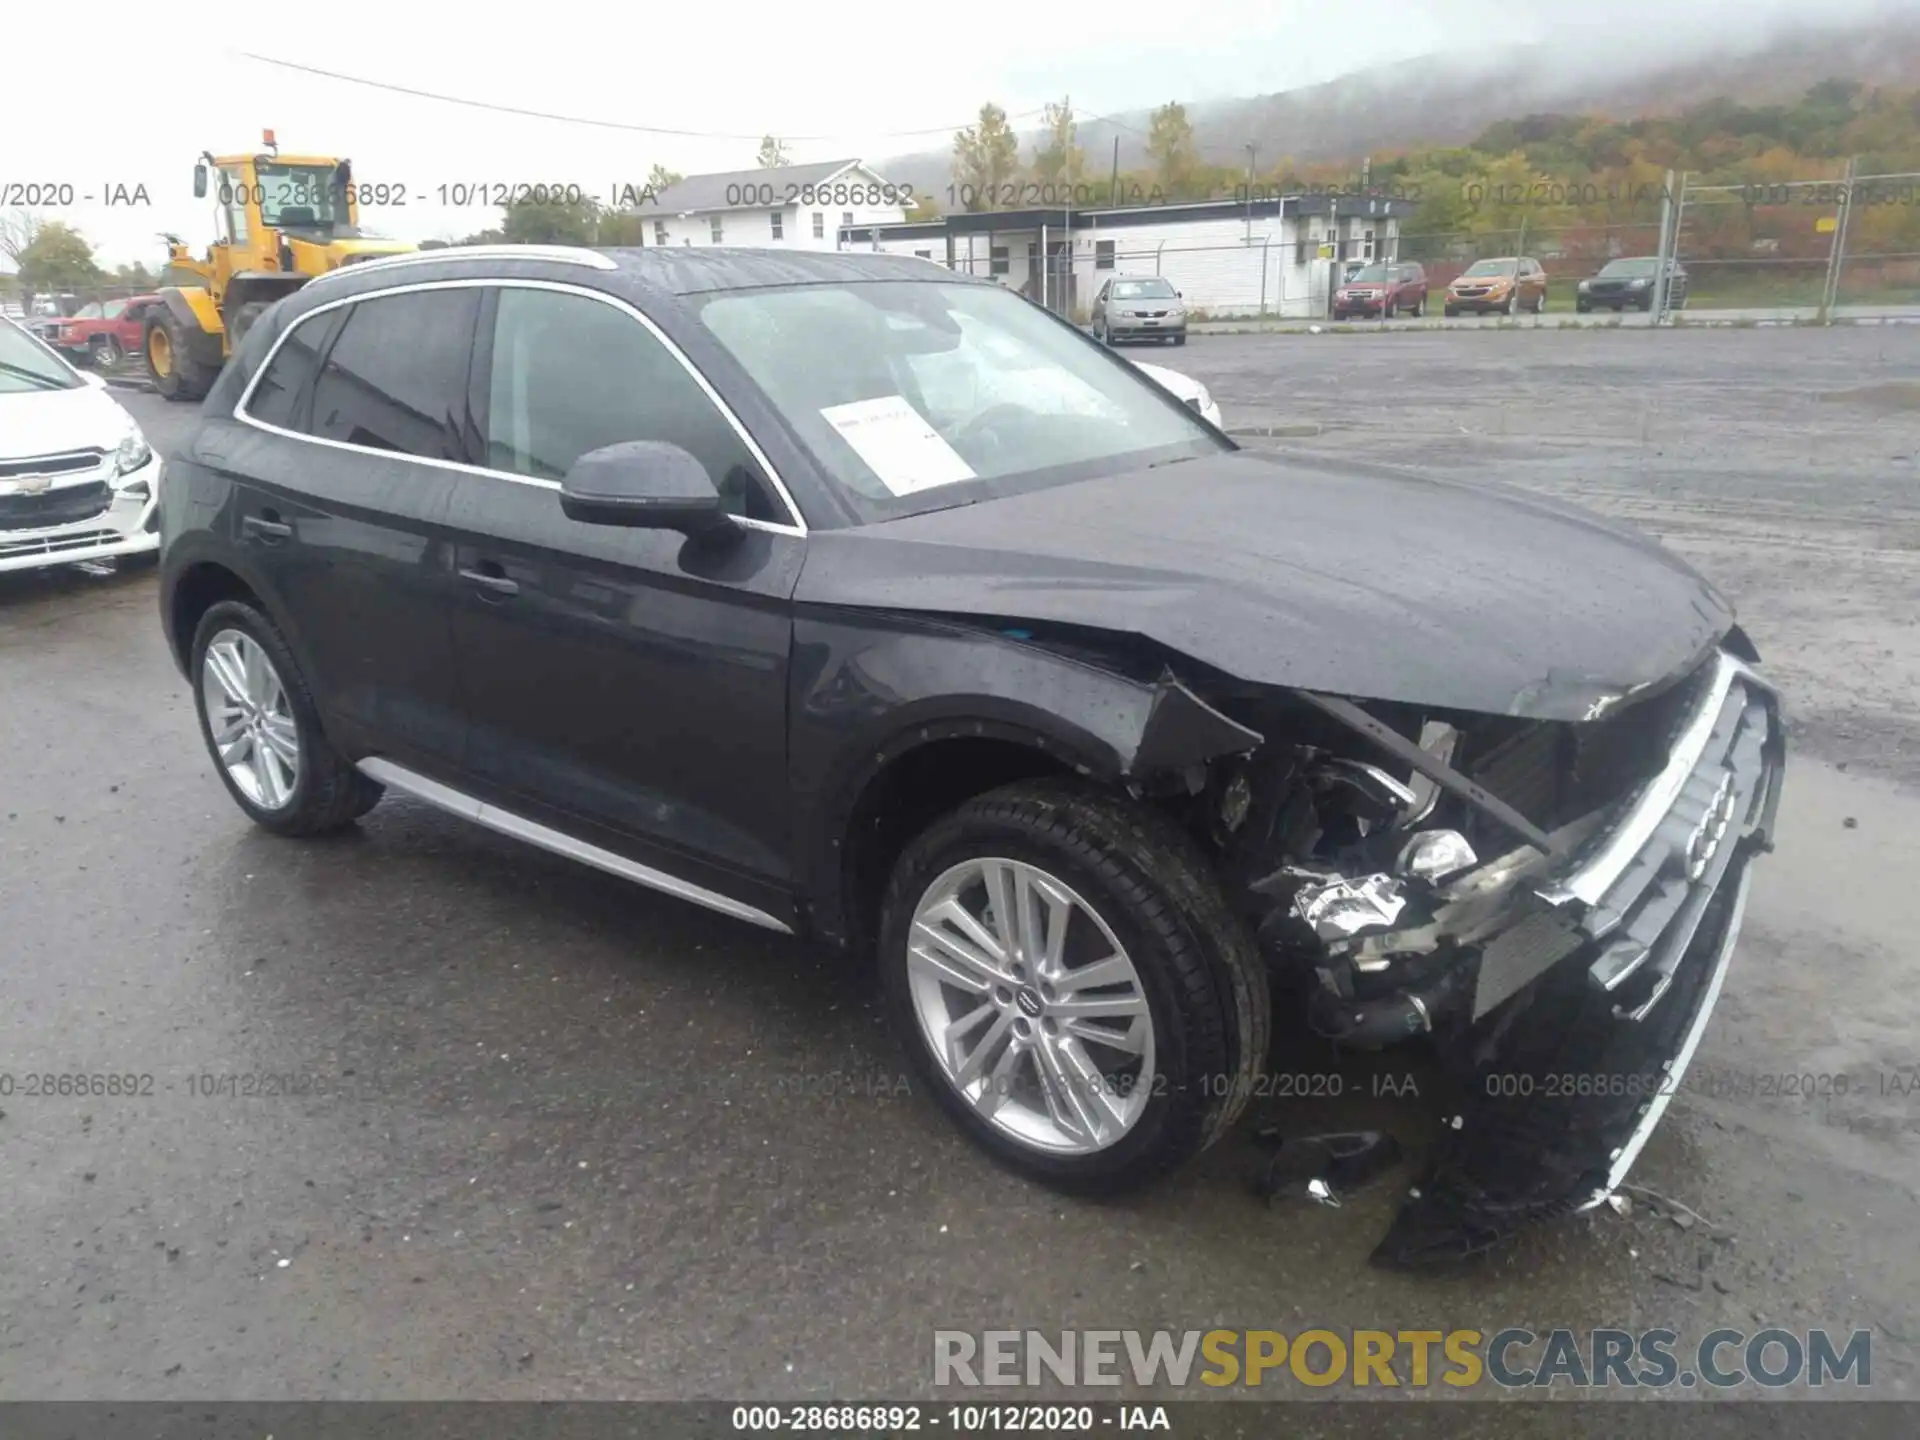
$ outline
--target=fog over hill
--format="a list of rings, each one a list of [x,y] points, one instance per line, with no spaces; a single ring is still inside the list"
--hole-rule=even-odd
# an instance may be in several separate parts
[[[1250,97],[1184,101],[1204,161],[1243,165],[1251,141],[1263,170],[1288,157],[1299,163],[1351,160],[1388,151],[1468,142],[1494,122],[1540,112],[1603,114],[1616,119],[1674,112],[1719,96],[1752,105],[1789,100],[1830,76],[1899,87],[1920,84],[1920,5],[1846,7],[1836,2],[1832,13],[1853,23],[1805,19],[1766,26],[1731,24],[1651,28],[1643,5],[1604,7],[1610,22],[1596,14],[1552,43],[1495,46],[1361,69],[1324,83]],[[1093,177],[1107,174],[1118,138],[1121,170],[1145,167],[1150,108],[1079,121],[1078,136]],[[877,161],[881,173],[946,203],[950,175],[950,148]],[[1033,134],[1022,131],[1022,161],[1031,157]]]

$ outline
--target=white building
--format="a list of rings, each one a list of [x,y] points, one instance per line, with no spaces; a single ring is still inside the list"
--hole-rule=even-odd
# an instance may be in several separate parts
[[[841,232],[903,223],[908,209],[901,191],[856,159],[685,177],[636,209],[648,222],[644,245],[787,247],[810,250],[836,250]]]
[[[1414,208],[1406,199],[1319,192],[1254,199],[1069,211],[1056,209],[952,214],[928,223],[846,224],[838,233],[844,247],[923,257],[965,273],[994,277],[1065,314],[1083,318],[1102,282],[1114,275],[1163,275],[1180,290],[1189,308],[1214,316],[1315,316],[1327,313],[1330,289],[1347,260],[1397,259],[1401,220]]]

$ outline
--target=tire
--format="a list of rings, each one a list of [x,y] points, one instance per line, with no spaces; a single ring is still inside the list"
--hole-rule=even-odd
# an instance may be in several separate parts
[[[1576,313],[1586,314],[1591,312],[1592,308],[1590,303],[1583,301],[1576,301]]]
[[[156,392],[171,401],[196,401],[205,397],[212,385],[217,373],[194,360],[188,350],[186,331],[170,310],[161,307],[156,317],[149,321],[145,333],[144,356],[149,377]],[[163,338],[165,363],[156,360],[155,335]]]
[[[879,963],[889,1017],[915,1073],[958,1127],[1002,1163],[1036,1181],[1070,1192],[1112,1194],[1145,1186],[1179,1167],[1223,1136],[1244,1107],[1248,1089],[1266,1063],[1271,1021],[1268,970],[1243,925],[1231,913],[1189,837],[1157,813],[1076,783],[1050,780],[1015,784],[981,795],[935,823],[908,845],[896,865],[882,906]],[[1107,934],[1081,916],[1067,933],[1088,941],[1082,960],[1120,946],[1152,1035],[1153,1082],[1131,1092],[1111,1090],[1117,1068],[1081,1069],[1106,1094],[1130,1094],[1139,1106],[1122,1131],[1074,1154],[1013,1133],[1008,1125],[1052,1123],[1022,1100],[1002,1102],[999,1120],[985,1117],[959,1089],[927,1038],[925,969],[909,962],[916,912],[934,888],[977,860],[1035,868],[1089,907]],[[998,1007],[981,1038],[1005,1032],[988,1056],[996,1061],[1023,1043],[1027,1059],[982,1083],[1032,1084],[1050,1015],[1030,1021],[1020,1015],[1028,992],[1039,1005],[1038,979],[1029,972],[1017,990],[980,996]],[[1103,1047],[1074,1044],[1085,1060]],[[1013,1039],[1023,1026],[1032,1026],[1026,1042]],[[936,997],[965,993],[933,986]]]
[[[1516,317],[1519,312],[1519,297],[1517,291],[1510,294],[1509,298],[1504,307],[1503,312],[1507,317]]]
[[[1172,337],[1172,343],[1177,347],[1184,347],[1187,342],[1187,336],[1185,331]]]
[[[270,307],[271,302],[254,301],[241,306],[228,321],[227,326],[231,346],[237,349],[246,333]]]
[[[255,823],[276,834],[293,837],[321,835],[346,828],[376,805],[385,789],[362,774],[334,749],[323,732],[309,688],[281,634],[268,617],[244,601],[228,600],[213,605],[199,621],[190,651],[192,680],[202,736],[219,777],[238,805]],[[284,718],[296,749],[297,766],[292,784],[276,804],[270,794],[249,794],[221,756],[210,713],[209,686],[230,694],[209,676],[207,653],[217,640],[226,647],[236,635],[250,642],[271,667],[277,682],[278,700],[265,707]],[[284,767],[273,767],[276,777],[284,776]]]
[[[89,362],[95,370],[106,370],[118,366],[124,358],[124,352],[116,337],[110,335],[96,336],[89,344]]]
[[[1413,318],[1424,318],[1426,311],[1427,299],[1423,296],[1420,300],[1416,301],[1410,312]]]
[[[1532,312],[1536,317],[1544,314],[1547,302],[1547,298],[1544,291],[1535,302],[1532,308]]]
[[[1459,312],[1457,308],[1451,305],[1447,305],[1442,308],[1445,318],[1454,318],[1458,316]]]

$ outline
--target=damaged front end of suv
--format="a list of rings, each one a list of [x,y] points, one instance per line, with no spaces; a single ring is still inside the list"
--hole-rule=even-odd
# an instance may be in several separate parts
[[[1466,1080],[1467,1103],[1375,1255],[1376,1263],[1404,1267],[1465,1256],[1494,1244],[1528,1221],[1599,1205],[1623,1180],[1678,1085],[1716,1000],[1741,920],[1751,858],[1769,848],[1785,755],[1776,699],[1737,629],[1700,661],[1663,684],[1584,700],[1577,721],[1452,712],[1305,692],[1208,697],[1261,742],[1242,754],[1212,760],[1184,818],[1214,850],[1224,886],[1281,976],[1306,993],[1310,1027],[1342,1045],[1376,1050],[1424,1036]]]

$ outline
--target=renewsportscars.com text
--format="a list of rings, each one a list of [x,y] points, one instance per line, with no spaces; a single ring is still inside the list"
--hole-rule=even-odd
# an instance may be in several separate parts
[[[1759,1386],[1865,1387],[1871,1384],[1871,1332],[1714,1329],[1688,1341],[1671,1329],[1505,1330],[1229,1330],[935,1331],[932,1376],[937,1387],[984,1388],[1062,1386],[1283,1387],[1467,1387],[1621,1389]]]

